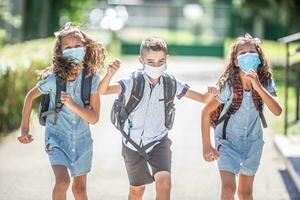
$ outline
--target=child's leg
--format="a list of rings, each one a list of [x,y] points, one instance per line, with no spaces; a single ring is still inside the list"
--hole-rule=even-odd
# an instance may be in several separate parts
[[[233,200],[236,189],[235,174],[227,171],[221,170],[220,171],[221,181],[222,183],[221,200]]]
[[[145,190],[145,184],[148,184],[153,182],[153,178],[150,172],[148,167],[147,162],[138,152],[134,151],[127,147],[123,144],[122,147],[122,155],[124,159],[127,172],[130,184],[129,191],[128,199],[131,200],[141,200]]]
[[[145,185],[141,185],[143,186],[130,186],[129,191],[128,200],[141,200],[145,190]]]
[[[151,150],[150,154],[151,158],[149,161],[149,163],[151,166],[156,186],[156,199],[159,200],[169,200],[170,198],[171,184],[171,166],[172,152],[170,148],[172,143],[170,139],[169,138],[165,138]]]
[[[240,200],[252,200],[253,198],[252,194],[253,190],[253,188],[254,176],[250,176],[242,175],[242,173],[239,177],[238,192],[238,196]]]
[[[53,200],[65,200],[66,198],[66,192],[70,184],[70,178],[66,167],[62,165],[52,165],[52,168],[55,175],[55,186],[53,190],[52,197]]]
[[[81,176],[77,176],[73,178],[72,190],[75,200],[87,200],[86,187],[86,183],[87,175],[83,175]]]
[[[168,200],[170,199],[171,183],[171,177],[169,172],[167,171],[159,171],[161,172],[157,172],[154,176],[155,181],[156,185],[156,200]]]

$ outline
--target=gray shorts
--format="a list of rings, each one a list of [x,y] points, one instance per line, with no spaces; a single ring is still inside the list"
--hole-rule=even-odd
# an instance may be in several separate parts
[[[158,144],[148,153],[151,158],[148,161],[137,152],[129,148],[123,144],[122,151],[122,155],[124,159],[129,180],[131,186],[139,186],[151,183],[154,181],[154,176],[157,172],[162,171],[166,171],[171,172],[171,161],[172,153],[170,147],[172,143],[170,139],[166,137]],[[151,168],[152,174],[149,169],[148,163]]]

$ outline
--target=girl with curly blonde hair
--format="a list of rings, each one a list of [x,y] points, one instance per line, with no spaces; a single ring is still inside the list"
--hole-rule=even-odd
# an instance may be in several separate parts
[[[29,120],[34,100],[41,95],[48,95],[49,99],[49,106],[48,110],[42,113],[45,120],[45,149],[48,155],[55,177],[55,184],[52,195],[52,199],[66,199],[66,192],[70,183],[70,176],[68,170],[73,178],[72,191],[75,199],[87,199],[86,188],[87,175],[91,168],[93,149],[93,141],[90,130],[89,124],[95,124],[99,121],[100,98],[97,92],[97,87],[100,81],[100,77],[97,73],[104,65],[105,55],[105,51],[102,45],[98,43],[83,32],[79,28],[68,23],[62,30],[56,33],[56,42],[51,66],[46,70],[44,79],[38,82],[36,86],[27,93],[24,103],[22,115],[21,134],[18,139],[21,143],[26,144],[32,142],[33,138],[29,130]],[[88,98],[83,99],[82,94],[87,94],[85,90],[90,90]],[[84,81],[90,81],[88,88],[84,87]]]

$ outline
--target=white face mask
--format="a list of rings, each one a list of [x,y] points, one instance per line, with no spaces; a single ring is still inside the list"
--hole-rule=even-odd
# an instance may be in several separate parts
[[[156,79],[160,77],[164,72],[167,68],[166,62],[165,64],[163,64],[158,67],[152,67],[151,65],[145,64],[144,65],[144,72],[150,77],[154,79]]]

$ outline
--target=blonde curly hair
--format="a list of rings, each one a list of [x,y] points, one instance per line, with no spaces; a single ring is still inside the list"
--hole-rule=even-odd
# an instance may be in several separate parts
[[[69,23],[67,23],[61,30],[55,33],[57,39],[54,48],[54,52],[52,60],[52,65],[43,72],[43,76],[52,72],[60,79],[65,80],[69,77],[77,75],[78,69],[79,66],[74,63],[70,59],[63,56],[62,49],[62,41],[70,37],[75,37],[80,39],[85,47],[86,47],[86,51],[83,63],[88,65],[88,75],[86,76],[91,76],[104,67],[105,63],[106,53],[104,46],[91,38],[86,34],[80,30],[78,26],[74,26]]]
[[[270,80],[271,82],[272,75],[271,71],[265,56],[260,45],[260,40],[257,38],[253,38],[251,35],[247,34],[243,37],[238,37],[232,45],[231,50],[229,61],[228,65],[227,65],[225,70],[218,80],[217,85],[218,89],[223,89],[227,80],[232,77],[238,75],[239,71],[239,67],[235,65],[235,59],[237,59],[237,53],[239,45],[243,45],[247,44],[254,45],[255,48],[259,56],[261,63],[258,67],[257,69],[257,73],[260,81],[262,85],[268,84]]]

